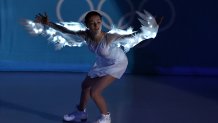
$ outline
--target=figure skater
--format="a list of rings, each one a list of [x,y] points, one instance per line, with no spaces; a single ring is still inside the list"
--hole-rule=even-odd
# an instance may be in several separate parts
[[[80,122],[86,121],[88,117],[86,110],[87,104],[90,97],[94,101],[100,112],[100,117],[94,123],[111,123],[111,119],[109,110],[108,110],[106,102],[102,94],[105,88],[106,88],[117,79],[120,79],[124,73],[127,67],[128,62],[126,54],[125,54],[129,49],[145,39],[154,38],[156,35],[159,26],[151,15],[147,16],[146,13],[143,16],[141,13],[137,13],[145,20],[141,19],[142,26],[141,31],[135,32],[131,31],[130,33],[118,33],[123,31],[116,28],[112,29],[110,32],[106,32],[102,31],[102,16],[99,12],[95,11],[91,11],[86,14],[84,21],[85,25],[88,28],[84,30],[78,30],[76,31],[69,28],[60,24],[51,22],[48,18],[47,14],[43,15],[41,14],[36,15],[34,22],[27,21],[29,25],[32,25],[32,27],[28,26],[28,27],[33,28],[38,28],[38,31],[35,31],[35,33],[39,33],[39,27],[34,27],[34,24],[40,24],[56,30],[57,32],[61,32],[62,36],[66,34],[80,37],[84,40],[91,52],[93,52],[96,56],[96,61],[95,63],[88,73],[81,86],[81,95],[79,104],[75,106],[76,108],[74,112],[64,115],[63,120],[69,122],[75,121]],[[67,42],[67,38],[65,43],[68,43],[69,47],[71,43]],[[43,26],[42,29],[46,30]]]

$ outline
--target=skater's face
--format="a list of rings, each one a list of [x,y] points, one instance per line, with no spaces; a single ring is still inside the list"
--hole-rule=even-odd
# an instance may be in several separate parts
[[[97,33],[101,32],[102,26],[102,21],[101,17],[97,15],[94,15],[90,17],[88,21],[87,26],[91,32],[96,33]]]

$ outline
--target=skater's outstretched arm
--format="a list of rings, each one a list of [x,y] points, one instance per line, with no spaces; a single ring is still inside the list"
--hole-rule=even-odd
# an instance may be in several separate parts
[[[35,21],[36,23],[40,23],[48,26],[56,30],[60,31],[64,33],[74,34],[78,34],[82,32],[81,31],[77,31],[77,32],[70,30],[65,27],[52,22],[49,20],[47,13],[44,14],[44,15],[40,13],[35,16]]]
[[[125,52],[126,52],[130,51],[128,50],[133,47],[142,41],[146,40],[147,39],[155,38],[159,28],[159,24],[161,23],[162,19],[161,20],[157,22],[156,18],[149,13],[145,9],[143,13],[137,11],[136,13],[137,13],[139,17],[138,20],[140,21],[141,25],[141,26],[140,30],[136,31],[133,31],[132,28],[128,28],[127,30],[124,30],[116,28],[112,28],[112,30],[108,32],[111,34],[111,35],[113,43],[117,45],[118,47],[122,46]]]

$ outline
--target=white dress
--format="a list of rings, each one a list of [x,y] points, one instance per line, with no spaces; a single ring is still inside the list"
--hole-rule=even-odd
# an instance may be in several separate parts
[[[96,44],[90,43],[89,39],[86,39],[88,46],[88,47],[91,51],[91,52],[95,53],[96,57],[96,60],[94,64],[88,73],[88,77],[89,76],[92,78],[97,77],[101,77],[106,75],[110,75],[118,79],[120,79],[124,73],[126,69],[128,64],[128,60],[126,56],[126,55],[122,49],[118,47],[112,42],[110,40],[117,38],[116,35],[114,35],[106,33],[102,39]],[[110,42],[112,43],[107,43]]]

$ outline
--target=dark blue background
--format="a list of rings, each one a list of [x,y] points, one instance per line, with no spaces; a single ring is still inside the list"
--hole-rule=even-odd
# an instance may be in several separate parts
[[[217,10],[218,6],[218,2],[215,0],[200,1],[194,0],[142,0],[106,0],[103,4],[101,10],[109,16],[115,25],[118,25],[118,21],[126,14],[130,14],[124,20],[123,25],[126,24],[135,28],[133,30],[138,30],[140,25],[135,14],[132,14],[133,11],[143,11],[144,8],[155,16],[164,16],[164,20],[160,27],[159,33],[155,39],[147,40],[139,44],[128,52],[129,64],[127,72],[142,74],[162,74],[185,75],[218,75],[218,63],[217,52],[218,42],[217,38],[218,16]],[[94,55],[89,52],[86,46],[81,48],[71,48],[67,47],[58,51],[54,50],[54,46],[49,44],[46,38],[37,36],[36,37],[29,35],[22,25],[18,24],[22,18],[33,19],[36,13],[43,12],[47,12],[51,20],[55,22],[59,21],[56,12],[56,6],[61,0],[46,1],[42,0],[21,0],[17,1],[13,0],[0,0],[1,17],[0,22],[1,23],[0,34],[0,71],[63,71],[86,72],[93,63],[94,61]],[[62,0],[61,13],[64,21],[78,21],[81,16],[86,12],[91,10],[86,0]],[[95,10],[99,4],[99,0],[92,0]],[[105,23],[109,24],[108,18],[104,16]],[[104,27],[105,32],[109,30]]]

